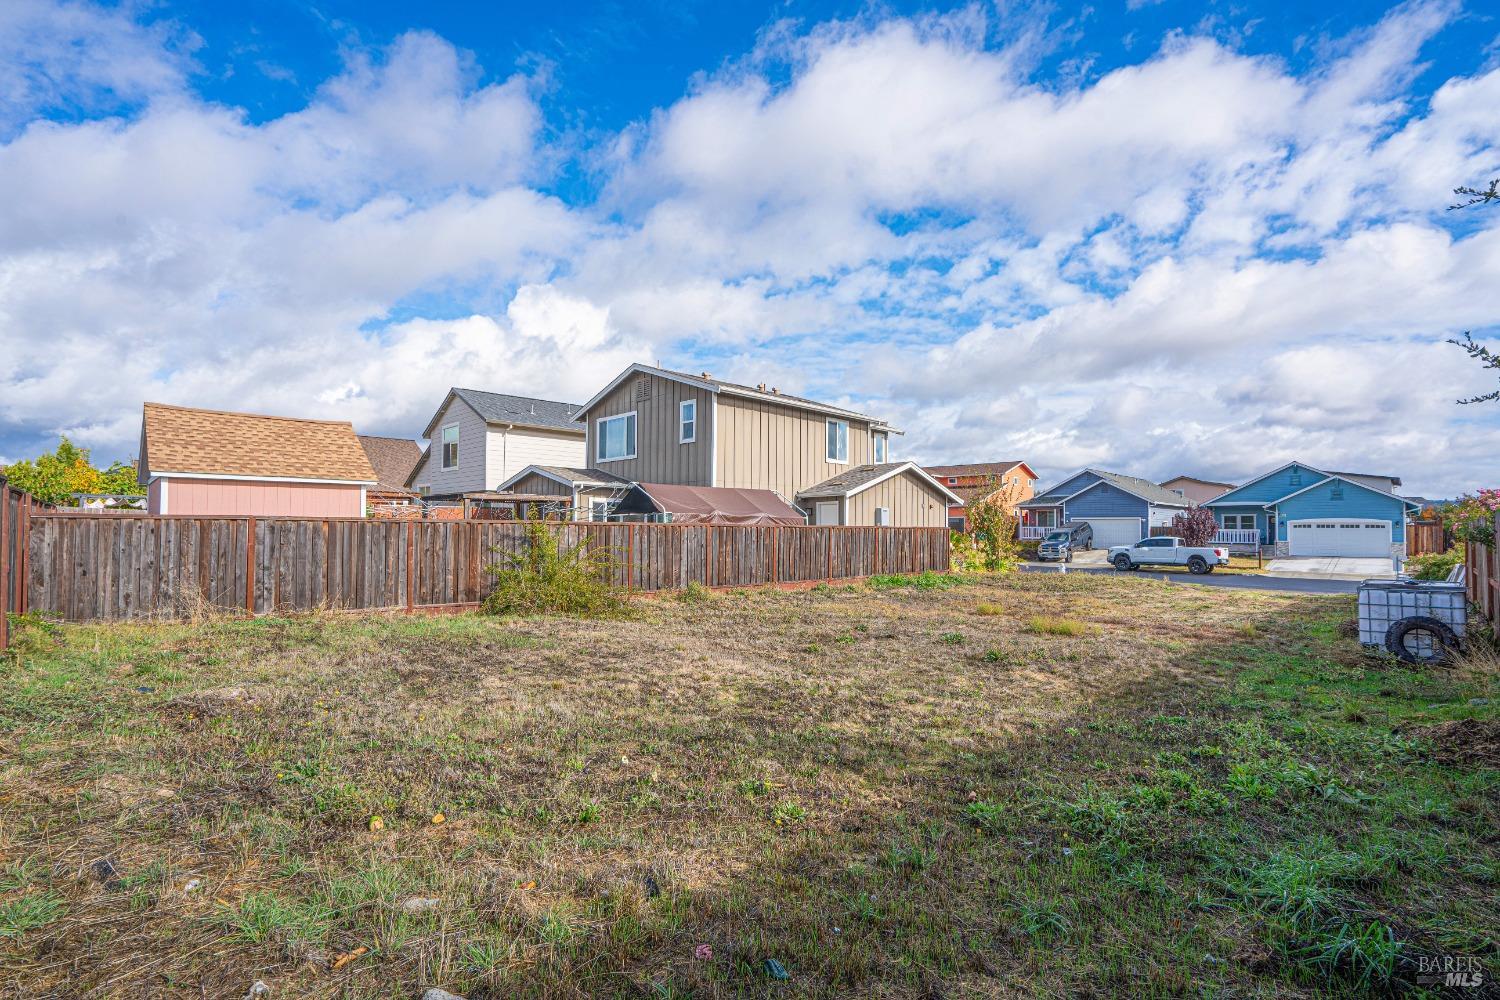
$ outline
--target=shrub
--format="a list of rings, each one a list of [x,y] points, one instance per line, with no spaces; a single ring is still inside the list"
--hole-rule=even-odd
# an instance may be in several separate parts
[[[983,616],[998,616],[1004,614],[1004,608],[998,604],[986,602],[982,602],[977,605],[975,610],[976,614]]]
[[[562,614],[589,617],[621,616],[627,612],[629,606],[609,580],[614,560],[609,552],[578,546],[564,551],[560,530],[539,520],[527,522],[524,549],[518,553],[500,553],[501,561],[486,566],[486,573],[493,579],[493,588],[482,605],[487,613],[505,615]]]
[[[994,476],[989,479],[990,493],[971,502],[965,510],[969,533],[953,532],[951,542],[953,568],[966,571],[1007,572],[1015,568],[1019,557],[1019,544],[1017,540],[1017,521],[1013,511],[1014,505],[1020,498],[1016,487],[1002,487]]]
[[[1212,512],[1205,507],[1192,507],[1184,514],[1174,515],[1171,525],[1171,532],[1189,546],[1204,546],[1210,544],[1218,530],[1218,524]]]
[[[1463,553],[1457,546],[1445,552],[1414,556],[1405,563],[1405,570],[1408,575],[1418,580],[1444,580],[1453,568],[1463,562]]]

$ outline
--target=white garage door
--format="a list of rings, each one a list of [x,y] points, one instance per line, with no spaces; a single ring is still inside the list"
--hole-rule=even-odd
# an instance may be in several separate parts
[[[1093,545],[1097,550],[1119,545],[1130,545],[1144,537],[1143,524],[1141,518],[1086,518],[1086,522],[1090,524],[1093,530]]]
[[[1292,556],[1390,557],[1391,527],[1390,522],[1345,519],[1291,521],[1288,525],[1289,551]]]

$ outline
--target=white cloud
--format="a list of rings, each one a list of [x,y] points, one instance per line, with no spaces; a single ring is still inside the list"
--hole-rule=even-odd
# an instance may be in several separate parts
[[[1093,463],[1143,475],[1245,476],[1285,458],[1402,474],[1411,490],[1441,495],[1474,486],[1500,442],[1500,413],[1456,407],[1453,398],[1491,386],[1443,336],[1500,322],[1500,213],[1444,214],[1451,187],[1484,179],[1500,160],[1500,69],[1447,80],[1425,102],[1415,90],[1425,43],[1457,16],[1449,3],[1405,4],[1359,34],[1327,41],[1306,71],[1194,33],[1173,33],[1139,62],[1092,77],[1035,78],[1038,53],[1064,45],[1076,27],[1026,22],[1003,48],[978,7],[949,15],[773,27],[755,50],[694,81],[683,97],[589,148],[554,142],[528,76],[488,77],[466,52],[429,33],[406,34],[381,51],[354,50],[302,109],[264,123],[193,95],[192,32],[141,10],[25,0],[0,11],[0,236],[0,449],[14,453],[66,428],[110,458],[133,451],[141,399],[345,417],[374,432],[417,434],[451,384],[582,400],[627,362],[654,359],[878,410],[909,430],[901,451],[933,461],[1023,457],[1046,475]],[[576,163],[601,179],[598,204],[547,194],[561,166]],[[52,123],[36,114],[62,103],[80,119]]]

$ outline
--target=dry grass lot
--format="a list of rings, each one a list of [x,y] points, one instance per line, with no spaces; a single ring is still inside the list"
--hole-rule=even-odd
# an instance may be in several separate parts
[[[1000,579],[649,599],[634,620],[334,617],[25,630],[22,658],[0,672],[0,997],[240,997],[259,978],[279,997],[412,997],[433,984],[470,997],[973,997],[1127,995],[1342,996],[1411,986],[1417,958],[1444,952],[1478,955],[1496,972],[1500,867],[1493,672],[1480,662],[1457,671],[1412,671],[1363,655],[1343,631],[1353,599],[1173,586],[1126,576],[1020,574]]]

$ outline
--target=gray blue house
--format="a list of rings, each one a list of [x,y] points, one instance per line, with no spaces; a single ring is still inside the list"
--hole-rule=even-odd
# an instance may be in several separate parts
[[[1052,527],[1069,522],[1087,522],[1093,527],[1095,548],[1132,543],[1148,536],[1151,528],[1169,525],[1174,517],[1192,505],[1184,496],[1145,479],[1089,468],[1074,474],[1030,500],[1017,505],[1022,514],[1020,533],[1023,539],[1040,538]]]
[[[1276,555],[1305,556],[1404,557],[1406,549],[1406,522],[1417,504],[1393,493],[1402,481],[1397,477],[1319,470],[1305,463],[1293,462],[1256,477],[1203,505],[1213,511],[1229,541],[1254,540],[1273,548]]]

